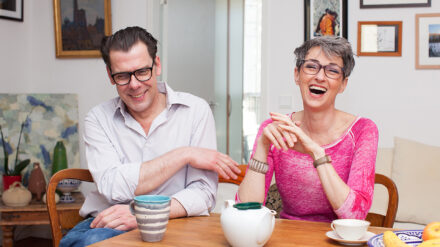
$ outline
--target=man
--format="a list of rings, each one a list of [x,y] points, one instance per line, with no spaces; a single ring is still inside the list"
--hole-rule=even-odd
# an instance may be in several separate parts
[[[103,39],[101,51],[110,81],[116,87],[119,97],[112,99],[93,108],[85,118],[85,133],[86,155],[89,169],[93,176],[97,189],[88,195],[79,215],[91,217],[80,223],[62,239],[60,246],[84,246],[122,233],[137,227],[136,219],[130,212],[127,204],[137,195],[148,194],[159,194],[172,196],[170,218],[190,216],[207,215],[214,206],[218,180],[217,173],[226,178],[236,178],[235,173],[239,173],[238,164],[229,157],[216,151],[215,123],[208,104],[198,97],[185,93],[174,92],[166,83],[157,81],[157,76],[161,75],[161,63],[157,53],[157,40],[145,30],[139,27],[129,27]]]

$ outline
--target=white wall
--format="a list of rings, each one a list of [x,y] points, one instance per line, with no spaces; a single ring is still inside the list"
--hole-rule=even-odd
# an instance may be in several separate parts
[[[365,117],[371,118],[378,125],[380,136],[379,147],[393,147],[393,137],[397,136],[411,139],[429,144],[440,146],[440,98],[437,94],[440,90],[440,70],[415,70],[415,13],[440,13],[440,1],[431,1],[431,8],[403,8],[359,9],[359,0],[349,0],[348,11],[348,39],[351,43],[355,52],[357,48],[357,21],[403,21],[402,57],[355,57],[356,65],[350,78],[348,86],[344,93],[337,98],[337,107],[342,110]],[[281,0],[263,0],[263,61],[262,68],[269,68],[263,75],[265,97],[264,112],[266,117],[268,111],[277,111],[285,113],[302,109],[302,105],[300,93],[293,80],[294,60],[293,50],[304,41],[304,26],[303,1]],[[279,96],[292,96],[292,109],[286,109],[279,106]]]
[[[82,138],[83,127],[83,120],[87,112],[94,106],[101,102],[116,96],[116,90],[110,83],[107,76],[104,63],[101,58],[65,59],[56,59],[55,54],[55,45],[53,11],[53,0],[42,0],[36,1],[24,0],[24,22],[16,22],[0,18],[0,93],[73,93],[78,94],[79,120],[79,131]],[[137,25],[145,28],[153,26],[154,22],[148,14],[151,1],[139,0],[112,0],[112,30],[115,31],[123,27]],[[80,148],[81,166],[85,167],[83,141],[80,137]],[[153,30],[153,36],[158,31]]]

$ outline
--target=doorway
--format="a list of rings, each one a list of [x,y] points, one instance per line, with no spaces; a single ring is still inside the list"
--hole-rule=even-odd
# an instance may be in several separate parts
[[[260,83],[258,74],[260,69],[258,67],[261,62],[248,62],[261,57],[253,55],[255,51],[261,48],[255,38],[261,25],[261,14],[258,16],[255,1],[260,2],[260,13],[262,0],[160,0],[159,35],[161,43],[159,47],[163,69],[162,79],[168,83],[174,90],[188,92],[203,98],[210,104],[215,119],[217,132],[217,147],[219,151],[229,155],[239,163],[247,163],[249,155],[249,141],[259,128],[253,131],[247,131],[254,128],[258,114],[259,108],[255,106],[256,93],[260,91],[258,86],[244,86],[243,81],[255,83]],[[252,16],[259,18],[260,26],[255,28],[256,22],[255,18],[250,21],[245,18],[245,3],[252,11]],[[244,46],[251,41],[252,49],[244,51]],[[254,106],[251,113],[246,113],[250,102]],[[244,35],[246,25],[252,25],[247,29],[248,36]],[[248,76],[244,75],[245,65],[247,69]],[[247,58],[248,64],[243,60]],[[242,121],[245,116],[247,121]],[[246,36],[248,41],[244,42]]]

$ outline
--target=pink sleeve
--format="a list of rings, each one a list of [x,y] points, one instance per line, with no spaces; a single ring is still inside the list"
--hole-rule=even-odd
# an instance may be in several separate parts
[[[268,191],[271,183],[274,170],[273,157],[272,148],[274,148],[273,144],[268,154],[267,161],[269,168],[265,176],[265,199],[263,203],[264,206],[266,201]],[[258,138],[262,135],[263,131],[263,130],[268,124],[272,123],[272,119],[267,119],[261,124],[255,140],[254,143],[251,158],[253,157],[256,147]],[[239,196],[238,192],[237,191],[235,198],[236,203],[237,203],[241,202]]]
[[[352,133],[354,136],[355,145],[353,159],[347,184],[350,188],[349,194],[343,205],[335,211],[339,219],[340,218],[348,218],[365,219],[366,216],[371,206],[373,197],[375,174],[375,165],[377,152],[378,138],[378,130],[374,122],[368,119],[364,119],[363,124],[355,125]]]

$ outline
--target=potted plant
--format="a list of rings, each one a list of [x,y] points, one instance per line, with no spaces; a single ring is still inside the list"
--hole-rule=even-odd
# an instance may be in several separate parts
[[[22,170],[26,168],[29,165],[30,161],[29,159],[23,160],[24,161],[19,161],[18,157],[19,153],[19,149],[21,138],[22,132],[26,121],[22,123],[16,152],[16,156],[13,169],[9,169],[9,156],[12,152],[11,148],[8,148],[3,133],[2,129],[0,124],[0,132],[3,150],[4,158],[4,172],[3,179],[4,191],[6,191],[12,183],[16,181],[20,181],[21,183],[21,174]]]

